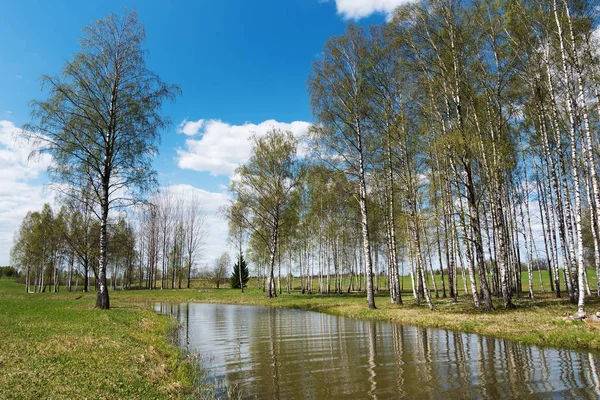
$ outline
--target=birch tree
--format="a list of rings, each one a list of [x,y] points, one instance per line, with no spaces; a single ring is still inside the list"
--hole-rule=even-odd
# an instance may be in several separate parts
[[[251,157],[247,163],[236,169],[236,174],[238,178],[233,180],[231,188],[241,206],[237,207],[231,207],[230,212],[238,212],[230,220],[242,219],[244,223],[252,232],[267,248],[269,257],[266,287],[267,297],[272,298],[276,296],[274,272],[280,237],[281,227],[286,210],[290,205],[292,191],[298,186],[301,176],[301,163],[296,156],[297,142],[291,132],[272,129],[263,137],[252,137],[253,145]]]
[[[184,198],[183,209],[183,227],[185,235],[185,248],[187,259],[187,281],[186,285],[189,290],[191,283],[191,274],[192,268],[200,253],[207,237],[207,231],[206,214],[202,207],[200,199],[196,192],[188,195]]]
[[[144,29],[134,11],[119,16],[113,14],[84,28],[80,42],[81,51],[65,64],[59,76],[43,75],[42,88],[48,91],[48,99],[31,102],[32,122],[24,127],[23,136],[33,140],[36,146],[35,153],[52,155],[55,162],[49,170],[53,182],[64,184],[68,195],[77,199],[83,188],[91,188],[96,207],[95,211],[100,222],[100,251],[96,308],[110,309],[106,280],[107,260],[107,227],[111,210],[118,206],[134,202],[145,195],[156,183],[155,173],[152,169],[152,161],[156,153],[161,130],[169,125],[169,120],[159,113],[164,100],[174,98],[179,92],[179,87],[165,84],[156,74],[146,68],[146,52],[142,46],[145,39]]]
[[[367,75],[368,62],[367,49],[369,45],[366,34],[362,28],[349,24],[348,31],[343,35],[332,38],[325,45],[322,59],[314,63],[308,84],[313,113],[319,123],[312,128],[312,139],[317,145],[325,158],[330,159],[334,165],[341,169],[354,179],[358,187],[358,204],[360,209],[361,219],[362,250],[365,263],[368,308],[376,309],[374,294],[373,269],[367,199],[368,142],[370,134],[368,117],[369,113],[368,93],[371,89],[368,84]]]

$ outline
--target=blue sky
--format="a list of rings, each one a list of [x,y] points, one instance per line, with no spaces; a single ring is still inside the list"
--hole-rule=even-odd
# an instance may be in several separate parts
[[[26,211],[40,209],[43,203],[52,200],[52,193],[44,188],[46,159],[34,164],[26,162],[28,150],[26,144],[14,142],[12,136],[29,118],[28,101],[45,97],[40,90],[40,76],[58,74],[64,62],[79,50],[78,39],[84,26],[112,12],[121,13],[125,9],[135,9],[146,29],[147,39],[145,47],[149,52],[147,66],[164,80],[181,86],[183,94],[174,104],[165,104],[164,113],[172,118],[173,126],[162,134],[160,154],[154,162],[162,185],[183,190],[198,190],[203,196],[211,232],[203,257],[208,262],[226,250],[225,238],[226,225],[215,212],[227,199],[226,189],[234,167],[245,161],[249,153],[248,137],[253,133],[260,134],[274,126],[302,134],[308,127],[312,117],[305,84],[312,65],[329,37],[343,33],[348,22],[352,20],[365,25],[383,22],[391,10],[406,0],[305,0],[141,1],[51,1],[15,0],[3,2],[0,18],[0,174],[0,265],[8,264],[13,235]]]

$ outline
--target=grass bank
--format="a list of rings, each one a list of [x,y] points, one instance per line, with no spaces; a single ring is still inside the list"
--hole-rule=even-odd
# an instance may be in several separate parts
[[[532,301],[524,293],[522,297],[513,299],[517,308],[513,310],[505,310],[500,301],[495,300],[496,311],[486,313],[475,309],[472,304],[472,298],[467,295],[461,295],[456,303],[450,299],[433,299],[435,308],[432,312],[425,306],[416,306],[411,294],[404,293],[404,305],[400,306],[390,304],[388,293],[376,294],[377,310],[368,310],[364,293],[336,295],[304,294],[297,292],[290,294],[285,293],[274,299],[266,299],[262,291],[255,289],[248,290],[243,294],[238,290],[225,289],[167,290],[114,292],[112,297],[117,304],[146,304],[150,302],[201,302],[255,305],[308,310],[355,318],[381,320],[422,327],[439,328],[468,333],[475,333],[535,345],[568,349],[591,350],[600,351],[600,324],[588,320],[584,322],[570,321],[566,317],[576,311],[576,307],[568,302],[568,298],[555,299],[551,293],[537,293],[536,300]],[[594,295],[586,299],[586,309],[589,314],[600,310],[600,299]]]
[[[386,291],[376,295],[377,310],[367,310],[365,293],[358,293],[338,295],[303,294],[299,292],[285,293],[274,299],[267,299],[262,291],[252,288],[242,294],[239,290],[206,288],[201,289],[181,290],[170,289],[151,291],[116,291],[111,292],[113,304],[120,306],[135,304],[142,306],[154,302],[204,302],[254,305],[309,310],[356,318],[390,321],[414,326],[447,329],[459,332],[474,333],[535,345],[568,349],[591,350],[600,351],[600,324],[588,320],[584,322],[570,321],[566,317],[576,311],[576,307],[568,302],[568,298],[555,299],[551,293],[537,293],[534,301],[530,300],[524,292],[520,298],[513,299],[517,308],[513,310],[504,310],[500,300],[495,300],[496,311],[486,313],[475,309],[472,304],[472,298],[468,295],[462,294],[456,303],[452,299],[433,298],[435,308],[432,312],[425,306],[416,306],[411,293],[404,292],[404,306],[391,305]],[[588,313],[600,312],[600,299],[594,295],[586,298],[586,309]]]
[[[90,294],[75,293],[71,294],[59,293],[25,294],[23,285],[19,285],[10,280],[0,279],[0,399],[55,399],[59,398],[80,399],[136,399],[195,398],[195,394],[208,394],[211,388],[195,384],[197,368],[183,360],[181,352],[166,340],[175,322],[146,308],[121,303],[108,312],[94,309],[94,296]]]

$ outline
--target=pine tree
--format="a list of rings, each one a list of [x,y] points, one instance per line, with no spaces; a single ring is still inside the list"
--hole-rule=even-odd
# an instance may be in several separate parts
[[[244,288],[249,280],[249,272],[248,267],[244,258],[242,254],[239,260],[234,266],[233,272],[230,278],[231,288],[236,289],[240,289],[242,284]]]

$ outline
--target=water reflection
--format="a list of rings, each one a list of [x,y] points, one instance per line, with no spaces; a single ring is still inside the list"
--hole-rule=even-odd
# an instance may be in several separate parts
[[[475,335],[439,330],[429,330],[381,322],[363,321],[309,312],[258,307],[191,303],[187,304],[158,304],[157,311],[175,315],[183,326],[180,333],[180,345],[203,354],[203,361],[215,378],[224,379],[228,385],[234,386],[247,398],[281,399],[330,398],[364,398],[381,399],[394,398],[453,399],[476,398],[490,399],[511,398],[548,398],[597,399],[600,395],[600,358],[595,354],[543,349]]]

